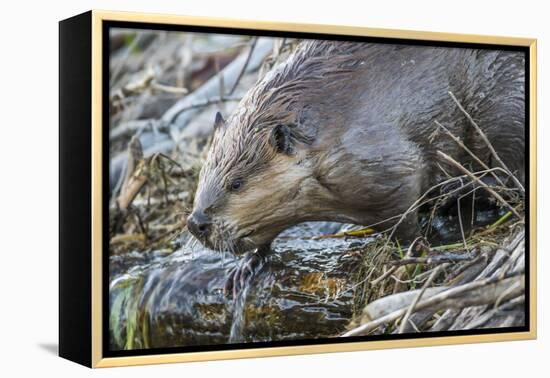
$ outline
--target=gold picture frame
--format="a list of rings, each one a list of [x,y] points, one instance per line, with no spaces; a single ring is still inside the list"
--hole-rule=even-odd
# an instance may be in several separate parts
[[[65,51],[76,46],[77,41],[65,40],[61,34],[78,30],[87,30],[91,57],[89,82],[91,90],[89,108],[91,134],[85,136],[90,142],[90,189],[89,214],[91,218],[88,231],[90,240],[89,253],[81,264],[88,262],[88,266],[82,265],[62,249],[60,274],[64,275],[67,269],[87,271],[86,279],[90,278],[90,293],[83,293],[84,300],[89,301],[89,316],[78,325],[65,329],[67,322],[77,315],[69,309],[73,304],[60,301],[60,355],[92,367],[106,367],[260,357],[412,347],[535,339],[537,334],[536,247],[536,208],[537,204],[536,135],[537,114],[536,103],[537,94],[536,81],[537,43],[536,39],[371,28],[345,26],[252,21],[153,14],[117,12],[94,10],[78,17],[85,19],[84,23],[65,30],[63,25],[76,24],[77,18],[61,22],[60,44],[60,61]],[[518,332],[446,336],[392,340],[380,340],[293,346],[278,346],[263,348],[240,349],[114,357],[105,357],[103,351],[104,340],[102,309],[105,303],[103,296],[103,247],[104,217],[102,204],[104,193],[103,122],[103,88],[105,84],[103,68],[103,54],[105,46],[103,24],[109,21],[171,25],[183,25],[268,31],[309,33],[414,40],[516,46],[528,47],[529,61],[529,146],[529,205],[531,209],[529,220],[529,309],[529,331]],[[91,345],[85,348],[85,357],[78,353],[74,355],[68,350],[76,344],[71,335],[79,327],[83,329],[89,320],[89,327],[82,332],[89,332],[89,338],[77,336]],[[63,276],[60,280],[61,295],[76,295],[68,288],[72,276]],[[60,112],[64,112],[70,101],[61,99]],[[64,230],[62,226],[61,239],[65,238]],[[60,74],[65,74],[61,65]],[[78,198],[76,193],[71,201]]]

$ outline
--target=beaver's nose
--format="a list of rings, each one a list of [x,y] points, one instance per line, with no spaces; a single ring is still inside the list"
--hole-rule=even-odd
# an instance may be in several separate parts
[[[187,225],[190,232],[199,239],[203,239],[207,237],[210,231],[211,221],[205,214],[199,211],[193,211],[191,215],[187,218]]]

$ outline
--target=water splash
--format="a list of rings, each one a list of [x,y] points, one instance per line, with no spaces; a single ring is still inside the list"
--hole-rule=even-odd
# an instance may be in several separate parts
[[[321,241],[310,240],[307,236],[337,231],[337,227],[323,223],[306,225],[291,230],[273,245],[274,251],[266,265],[251,279],[246,280],[234,299],[229,300],[222,294],[228,272],[240,262],[232,255],[208,250],[196,245],[192,239],[182,240],[182,248],[170,255],[135,253],[135,259],[121,259],[121,265],[111,277],[111,288],[110,292],[111,310],[110,328],[112,349],[121,349],[142,347],[146,344],[152,347],[164,347],[184,345],[205,345],[244,342],[335,336],[344,329],[352,311],[350,297],[333,301],[332,292],[346,286],[349,279],[349,267],[345,267],[342,257],[357,240],[329,239]]]
[[[244,287],[237,293],[237,297],[234,299],[231,314],[232,312],[232,322],[230,330],[229,338],[228,343],[239,343],[245,341],[243,331],[245,326],[246,320],[246,300],[250,287],[251,279],[247,279],[244,283]]]
[[[310,236],[335,233],[342,229],[342,225],[322,222],[298,225],[282,234],[272,245],[273,251],[264,267],[252,280],[247,279],[233,300],[228,300],[223,292],[228,272],[240,262],[233,255],[205,249],[188,235],[182,235],[182,248],[168,255],[160,251],[131,253],[110,257],[110,345],[112,350],[220,344],[245,342],[334,337],[346,329],[353,312],[353,272],[361,260],[361,254],[352,251],[360,251],[373,240],[369,238],[347,238],[311,240]],[[449,233],[439,233],[446,238],[455,238],[457,234],[452,222],[443,217],[434,220],[433,227]]]

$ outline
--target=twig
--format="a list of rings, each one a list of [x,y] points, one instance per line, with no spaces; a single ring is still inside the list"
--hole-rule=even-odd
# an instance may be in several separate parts
[[[250,46],[250,48],[248,54],[240,72],[239,73],[233,85],[227,95],[230,96],[233,94],[237,87],[240,81],[247,69],[248,65],[250,61],[255,47],[258,39],[257,37],[254,37]]]
[[[472,267],[480,263],[484,263],[486,265],[488,258],[487,253],[481,253],[466,263],[460,265],[455,269],[446,277],[446,281],[452,284],[456,283],[454,280],[467,270]]]
[[[510,310],[519,305],[524,305],[525,300],[525,296],[521,295],[503,304],[497,308],[494,308],[487,312],[481,315],[476,319],[475,319],[464,328],[467,329],[477,329],[483,326],[488,320],[494,319],[495,315],[500,314],[504,311]]]
[[[132,242],[144,242],[145,240],[145,236],[142,232],[138,234],[120,234],[113,236],[110,240],[110,244],[120,244]]]
[[[218,96],[214,96],[216,97],[209,98],[204,100],[200,102],[193,103],[185,107],[180,108],[178,112],[178,115],[186,111],[197,108],[204,107],[216,104],[222,102],[236,101],[240,101],[242,97],[236,97],[224,96],[222,97]]]
[[[493,307],[494,309],[498,309],[503,301],[503,299],[507,297],[508,295],[516,290],[521,287],[521,282],[515,282],[502,293],[497,299]]]
[[[463,246],[463,243],[451,243],[453,244],[448,244],[437,246],[431,247],[431,250],[436,251],[441,251],[454,250]]]
[[[465,174],[482,187],[499,201],[506,206],[521,220],[523,219],[522,217],[513,206],[512,206],[505,200],[495,191],[489,186],[477,177],[472,173],[451,157],[441,151],[437,151],[437,154],[460,170],[461,172]]]
[[[352,230],[340,232],[333,234],[327,234],[311,237],[312,240],[318,240],[332,238],[337,238],[354,237],[363,238],[368,236],[372,236],[375,232],[375,230],[371,228],[362,228],[357,230]]]
[[[434,185],[426,190],[423,195],[418,198],[403,214],[399,214],[388,218],[382,221],[368,225],[366,228],[371,228],[384,223],[398,219],[396,223],[388,229],[379,231],[381,233],[390,232],[385,243],[380,247],[380,251],[386,248],[397,227],[398,227],[408,214],[426,204],[447,196],[463,189],[463,187],[455,189],[448,193],[426,199],[429,195],[432,192],[436,189],[469,176],[467,175],[463,175],[461,176],[453,177]],[[370,283],[374,285],[385,279],[393,273],[398,268],[395,266]],[[440,251],[462,247],[463,243],[456,244],[433,247],[431,249],[435,251]],[[367,279],[364,279],[338,294],[342,295],[364,284]],[[476,172],[476,174],[486,174],[492,171],[502,169],[497,167],[489,170]]]
[[[371,285],[374,286],[385,279],[393,273],[397,268],[397,266],[393,266],[380,276],[371,282]]]
[[[212,77],[199,88],[195,90],[189,95],[176,102],[173,106],[164,113],[162,119],[177,129],[182,129],[190,120],[192,114],[187,114],[182,117],[182,110],[188,109],[190,104],[192,104],[198,100],[219,95],[219,80],[218,75]],[[258,69],[265,57],[271,50],[273,42],[272,39],[260,38],[252,55],[246,69],[246,73]],[[228,86],[232,87],[237,77],[243,66],[243,62],[247,59],[249,54],[242,53],[228,65],[221,70],[219,74],[224,76],[225,82]]]
[[[513,214],[511,211],[509,211],[505,214],[494,223],[489,226],[485,229],[481,231],[476,234],[476,237],[479,237],[487,235],[492,233],[496,230]],[[518,208],[521,206],[515,206]]]
[[[462,219],[461,204],[461,198],[460,196],[457,200],[457,213],[459,224],[461,235],[463,242],[464,247],[468,252],[468,247],[464,231],[463,223]],[[472,212],[472,217],[474,216]]]
[[[493,230],[508,219],[512,214],[512,212],[510,211],[508,211],[501,217],[487,228],[487,230]]]
[[[155,77],[155,71],[150,67],[143,72],[143,74],[134,81],[128,83],[117,90],[112,90],[113,93],[111,94],[109,99],[110,103],[114,106],[118,102],[122,101],[127,97],[133,95],[138,94],[142,92],[149,87],[151,83]]]
[[[479,295],[472,295],[464,296],[462,305],[465,307],[490,303],[499,296],[503,290],[507,289],[513,281],[525,279],[524,275],[518,275],[503,279],[499,277],[492,277],[476,281],[446,290],[422,301],[417,304],[416,310],[420,310],[443,304],[449,304],[448,301],[456,299],[466,293],[490,285],[495,285],[500,284],[502,291],[497,291],[496,285],[494,291],[487,291],[488,295],[486,298]],[[366,323],[343,334],[342,337],[363,335],[383,325],[394,321],[406,314],[408,307],[395,311],[370,322]],[[524,284],[516,290],[508,294],[507,299],[513,298],[517,291],[523,290]]]
[[[400,244],[397,240],[396,242],[401,259],[401,260],[422,256],[429,251],[429,246],[425,238],[421,236],[414,239],[407,249],[404,255]],[[420,269],[420,265],[416,265],[413,272],[409,272],[406,266],[396,270],[395,275],[392,273],[391,278],[395,280],[393,291],[395,293],[402,291],[403,287],[403,277],[406,275],[410,277],[414,280],[417,274],[416,270]],[[413,282],[413,286],[417,284]]]
[[[140,174],[135,175],[135,172],[139,164],[143,158],[143,150],[139,139],[137,136],[133,136],[130,141],[127,148],[128,154],[128,159],[126,175],[120,189],[120,194],[117,199],[117,202],[120,209],[125,210],[127,209],[143,186],[144,186],[148,178],[144,175]],[[113,196],[117,195],[113,192]]]
[[[114,127],[109,133],[109,137],[112,141],[132,133],[141,134],[144,130],[149,129],[156,131],[163,131],[167,130],[169,125],[165,122],[161,120],[151,119],[140,119],[136,120],[132,120],[121,123]]]
[[[449,130],[446,127],[436,120],[436,125],[443,129],[443,131],[465,151],[484,169],[489,170],[490,168],[480,159],[463,143],[461,139],[457,137]],[[492,176],[498,181],[500,185],[505,186],[505,185],[495,173],[491,172]]]
[[[485,134],[479,126],[473,119],[470,115],[462,106],[458,100],[453,93],[449,91],[449,95],[456,104],[461,111],[467,118],[474,127],[489,149],[491,153],[495,159],[513,180],[518,188],[524,193],[525,189],[521,183],[510,170],[502,160],[499,156],[489,140]]]
[[[417,264],[426,264],[424,265],[439,264],[453,262],[472,261],[476,256],[470,253],[465,254],[456,254],[438,255],[425,258],[420,257],[416,258],[406,258],[389,263],[393,266],[399,266]]]
[[[221,72],[220,67],[219,58],[217,55],[214,60],[215,62],[216,77],[218,78],[219,89],[218,90],[219,97],[222,98],[225,94],[225,81],[224,76]]]
[[[179,87],[171,86],[159,83],[155,80],[150,81],[150,87],[155,90],[167,93],[178,95],[183,95],[188,93],[190,91],[186,88],[184,87]]]
[[[406,325],[417,304],[429,286],[433,281],[437,275],[441,270],[442,266],[438,266],[437,268],[433,270],[429,277],[424,284],[420,291],[411,304],[407,310],[403,318],[399,329],[399,333],[404,333]]]
[[[122,58],[113,70],[111,76],[109,88],[112,89],[117,81],[119,77],[120,73],[126,64],[129,56],[139,43],[141,43],[146,35],[145,33],[138,33],[126,47],[123,53]]]

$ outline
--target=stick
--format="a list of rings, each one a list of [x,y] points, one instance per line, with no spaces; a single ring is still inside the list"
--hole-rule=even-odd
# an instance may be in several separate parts
[[[187,88],[183,87],[179,87],[167,85],[159,83],[154,79],[149,84],[152,89],[163,92],[176,95],[184,95],[188,93],[189,91]]]
[[[252,41],[247,57],[238,76],[230,90],[230,91],[226,94],[230,96],[233,94],[237,87],[242,77],[246,71],[248,65],[250,61],[255,47],[258,39],[256,36]]]
[[[442,292],[424,300],[417,304],[416,309],[420,310],[439,305],[450,305],[449,300],[456,299],[459,297],[463,300],[462,306],[466,307],[491,303],[505,290],[510,287],[510,283],[519,279],[524,281],[524,274],[503,279],[497,277],[493,277],[473,282],[450,289]],[[384,324],[392,322],[405,315],[408,308],[402,308],[375,320],[364,324],[343,334],[341,337],[345,337],[363,335],[375,329]],[[464,294],[475,289],[483,288],[489,285],[495,285],[495,291],[491,294],[499,294],[487,297],[483,297],[479,295],[471,295],[460,297]],[[523,294],[524,285],[505,296],[509,299],[513,298],[517,291]]]
[[[421,289],[421,290],[415,298],[407,310],[403,318],[399,329],[399,333],[404,333],[406,325],[417,304],[429,286],[433,281],[442,268],[439,265],[431,274]]]
[[[384,220],[367,226],[366,228],[371,228],[376,226],[393,220],[398,219],[396,223],[390,228],[386,230],[381,230],[380,233],[384,233],[392,230],[389,235],[387,240],[381,248],[381,249],[386,248],[389,241],[393,235],[397,227],[398,227],[408,214],[421,206],[454,193],[454,192],[462,190],[462,188],[458,188],[448,193],[426,199],[431,192],[440,187],[459,180],[468,176],[468,174],[456,177],[450,178],[444,181],[434,185],[426,190],[423,195],[419,198],[402,214],[395,215]],[[398,267],[394,266],[371,283],[375,285],[392,274]],[[461,244],[433,247],[432,250],[436,251],[440,251],[453,248],[459,248],[464,244],[460,243]],[[366,279],[355,284],[339,293],[340,296],[366,283]],[[492,171],[502,169],[500,168],[491,168],[491,170],[475,172],[478,174],[486,174]]]
[[[214,96],[214,97],[206,99],[202,101],[193,103],[179,109],[179,114],[180,114],[189,110],[212,105],[222,102],[239,101],[241,100],[241,97],[223,96]]]
[[[449,130],[439,122],[436,120],[435,122],[437,126],[438,126],[443,129],[445,133],[463,149],[481,166],[486,170],[487,170],[491,169],[480,159],[463,143],[461,139],[457,137]],[[505,186],[505,185],[500,179],[494,172],[491,172],[492,176],[498,181],[500,185]]]
[[[468,252],[468,247],[467,242],[465,236],[463,225],[461,209],[461,198],[460,196],[457,200],[457,208],[459,224],[461,235],[463,242],[464,247]],[[473,218],[473,213],[472,216]]]
[[[336,234],[327,234],[311,237],[312,240],[318,240],[332,238],[358,237],[361,238],[369,236],[372,236],[375,232],[375,230],[371,228],[362,228],[358,230],[353,230],[335,233]]]
[[[397,266],[393,266],[389,269],[379,277],[371,282],[371,286],[375,286],[377,284],[382,281],[393,273],[397,268]],[[359,283],[361,284],[365,282],[363,281]],[[358,284],[356,285],[354,285],[354,287],[360,285]]]
[[[184,128],[189,120],[193,115],[188,114],[184,117],[181,113],[181,109],[184,109],[199,99],[202,100],[214,96],[219,95],[219,75],[223,76],[224,85],[229,86],[233,86],[236,81],[244,63],[250,54],[246,53],[239,56],[231,63],[219,72],[219,74],[211,78],[198,89],[189,95],[179,101],[166,111],[162,118],[166,122],[173,124],[172,127],[179,129]],[[245,73],[253,71],[259,67],[267,54],[271,51],[273,41],[263,38],[259,40],[246,68]]]
[[[406,258],[390,262],[391,266],[398,266],[418,264],[423,264],[427,265],[454,262],[471,261],[476,257],[472,254],[468,253],[466,254],[458,254],[438,255],[426,258]]]
[[[446,154],[441,151],[437,151],[438,155],[453,165],[477,183],[498,200],[505,205],[521,220],[523,219],[516,209],[512,206],[505,200],[495,191],[489,186],[473,174],[450,156]]]
[[[508,174],[513,180],[518,188],[524,193],[525,189],[521,183],[509,169],[501,159],[485,134],[469,114],[462,106],[458,100],[453,93],[449,90],[449,95],[456,104],[461,111],[467,118],[474,127],[489,149],[491,153],[495,159]]]
[[[193,117],[200,111],[201,106],[194,106],[197,102],[201,102],[218,95],[219,83],[217,76],[211,78],[199,88],[179,100],[169,109],[164,114],[159,121],[161,124],[166,125],[172,130],[179,132],[185,128]],[[163,133],[150,138],[154,132],[145,132],[142,138],[144,151],[147,156],[157,152],[168,152],[173,149],[175,141],[168,135]],[[265,58],[272,50],[273,40],[268,38],[259,38],[257,44],[251,57],[245,73],[251,72],[259,68]],[[241,55],[223,69],[219,74],[224,75],[224,81],[226,85],[232,86],[236,79],[248,55],[247,53]],[[110,160],[110,177],[111,189],[113,189],[115,183],[117,183],[126,163],[126,153],[119,153]]]
[[[113,70],[113,72],[111,75],[109,87],[112,89],[117,81],[119,77],[120,73],[126,64],[129,56],[138,44],[142,42],[149,33],[143,32],[139,32],[133,39],[128,46],[126,46],[121,59]],[[153,40],[158,37],[154,34]]]

